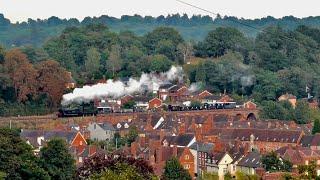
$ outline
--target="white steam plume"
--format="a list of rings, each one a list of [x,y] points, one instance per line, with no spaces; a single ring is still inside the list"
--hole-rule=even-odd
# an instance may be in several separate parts
[[[105,83],[100,83],[90,86],[84,86],[81,88],[75,88],[73,92],[63,95],[62,105],[66,105],[73,102],[78,102],[89,101],[98,98],[108,97],[117,98],[128,94],[132,94],[136,92],[140,92],[144,90],[151,91],[158,87],[163,83],[170,81],[177,80],[182,81],[184,74],[182,67],[178,67],[172,66],[170,70],[164,73],[158,74],[151,73],[149,74],[143,73],[139,79],[130,78],[127,84],[126,84],[121,81],[115,81],[110,79]]]

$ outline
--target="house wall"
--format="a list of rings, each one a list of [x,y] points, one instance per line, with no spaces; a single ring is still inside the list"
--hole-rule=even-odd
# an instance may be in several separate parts
[[[233,160],[229,154],[225,154],[225,155],[219,163],[218,165],[219,169],[218,173],[219,177],[219,179],[224,179],[224,175],[228,172],[229,166],[231,166],[231,164]]]
[[[93,123],[89,124],[89,125],[87,129],[90,131],[90,139],[93,140],[101,141],[109,139],[107,140],[109,140],[113,139],[115,131],[106,131],[100,127],[97,123]]]
[[[152,99],[149,103],[149,109],[156,108],[160,107],[162,105],[162,101],[160,99],[156,98]]]
[[[195,175],[194,160],[196,159],[188,148],[185,148],[179,159],[179,160],[181,164],[189,173],[193,178]]]
[[[243,173],[250,175],[252,175],[256,174],[256,172],[254,168],[247,167],[241,166],[237,166],[237,170]]]
[[[86,145],[86,141],[82,135],[81,136],[80,132],[78,132],[74,139],[72,141],[70,145],[74,147],[79,146],[85,146]]]

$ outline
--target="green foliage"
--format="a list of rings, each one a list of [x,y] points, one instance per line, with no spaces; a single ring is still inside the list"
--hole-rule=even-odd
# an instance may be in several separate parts
[[[93,176],[89,178],[91,179],[96,180],[126,180],[131,179],[142,180],[144,179],[142,175],[136,170],[134,166],[132,166],[122,163],[117,163],[114,169],[107,169],[104,171],[98,174],[92,175]]]
[[[47,144],[47,146],[43,147],[40,151],[40,158],[42,166],[48,173],[52,179],[73,179],[76,170],[75,163],[73,158],[69,152],[66,142],[62,139],[51,139]]]
[[[169,70],[172,64],[172,63],[166,56],[162,55],[156,55],[151,57],[150,70],[156,72],[164,72]]]
[[[183,39],[179,32],[174,29],[175,28],[165,27],[160,27],[155,29],[151,32],[145,35],[144,39],[144,44],[147,50],[148,54],[161,54],[165,55],[172,60],[174,60],[177,56],[177,48],[179,44],[179,43],[183,42]]]
[[[202,105],[203,104],[199,101],[191,101],[191,102],[190,106],[193,107],[201,107]]]
[[[312,135],[313,134],[320,133],[320,120],[317,118],[316,118],[313,123]]]
[[[20,132],[16,129],[12,130],[8,129],[3,129],[3,127],[0,131],[0,171],[1,172],[0,178],[5,176],[8,179],[49,179],[48,173],[39,165],[39,159],[33,154],[31,146],[25,143],[20,137]]]
[[[292,163],[289,161],[280,159],[276,153],[274,152],[270,152],[262,157],[262,164],[266,165],[265,166],[266,171],[269,171],[274,172],[279,171],[290,172],[292,169]]]
[[[310,110],[308,103],[305,101],[299,100],[301,101],[297,101],[297,103],[295,113],[296,122],[300,124],[302,124],[309,123],[311,119],[310,118],[311,113]]]
[[[224,55],[229,50],[238,51],[242,48],[244,48],[245,40],[246,40],[243,34],[238,30],[234,28],[226,27],[227,28],[220,27],[216,29],[208,33],[208,34],[204,41],[200,46],[200,51],[201,51],[205,50],[205,54],[201,54],[203,57],[203,55],[207,57],[219,57]]]
[[[185,170],[176,158],[173,158],[167,161],[166,162],[164,169],[164,174],[163,172],[162,178],[166,180],[171,180],[180,179],[187,180],[191,180],[191,177],[187,170]]]
[[[233,178],[231,174],[229,173],[231,172],[227,172],[224,176],[224,180],[232,180]]]
[[[99,72],[100,64],[100,60],[101,56],[97,49],[95,48],[90,48],[87,52],[86,57],[87,55],[87,58],[85,62],[85,66],[86,72],[87,72],[89,77],[95,75],[93,74],[97,72],[98,70]]]
[[[316,171],[317,165],[315,161],[310,161],[308,165],[298,165],[298,172],[300,176],[301,179],[316,179],[317,177],[317,169]]]
[[[129,130],[129,132],[126,136],[127,143],[130,148],[131,144],[131,143],[135,141],[138,136],[138,130],[136,126],[131,126]]]
[[[130,101],[127,102],[122,105],[122,108],[127,109],[133,109],[136,104],[135,101],[130,100]]]
[[[209,172],[211,173],[207,172],[204,172],[200,177],[201,180],[219,180],[219,177],[217,173]]]
[[[289,120],[294,120],[295,118],[295,111],[292,106],[290,102],[286,101],[275,102],[273,101],[264,101],[262,104],[262,108],[261,117],[265,118],[266,119],[270,119]]]
[[[239,180],[258,180],[261,178],[257,175],[253,175],[245,174],[240,171],[238,171],[234,174],[236,175],[236,179]]]

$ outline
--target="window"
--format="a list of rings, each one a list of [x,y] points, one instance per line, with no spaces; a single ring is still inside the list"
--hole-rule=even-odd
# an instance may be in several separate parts
[[[82,141],[78,142],[80,143],[80,146],[84,144],[83,143]]]
[[[94,129],[96,129],[96,124],[94,124]]]
[[[189,160],[189,155],[185,155],[185,160]]]
[[[83,161],[82,157],[79,157],[79,163],[82,163]]]
[[[223,173],[226,174],[227,172],[227,168],[223,168]]]
[[[189,169],[190,167],[189,163],[188,165],[187,163],[185,166],[184,164],[184,169]]]

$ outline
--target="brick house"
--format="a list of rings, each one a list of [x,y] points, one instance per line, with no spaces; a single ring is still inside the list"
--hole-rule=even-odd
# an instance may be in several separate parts
[[[300,142],[300,145],[303,147],[308,147],[313,150],[320,150],[320,134],[318,133],[314,135],[307,135],[303,136]]]
[[[123,105],[128,102],[132,100],[133,100],[133,96],[129,95],[126,95],[120,98],[121,105]]]
[[[255,149],[262,153],[267,152],[274,151],[284,146],[290,145],[295,146],[299,144],[304,134],[303,131],[284,130],[268,129],[263,129],[243,128],[245,129],[239,128],[216,128],[204,135],[204,139],[208,139],[208,137],[213,138],[220,139],[226,141],[233,142],[234,140],[238,140],[242,142],[241,143],[250,145],[250,149]]]
[[[175,85],[173,86],[168,89],[169,91],[169,100],[172,102],[174,102],[187,99],[188,95],[189,97],[188,88],[186,86],[182,85]]]
[[[248,109],[256,109],[257,107],[257,105],[251,101],[248,101],[243,104],[243,108]]]
[[[165,84],[160,85],[160,86],[158,90],[158,95],[159,99],[163,100],[161,101],[167,101],[165,100],[169,99],[169,89],[174,86],[176,86],[170,83],[167,83]]]
[[[150,109],[154,109],[158,108],[162,106],[162,100],[158,98],[154,98],[150,100],[149,103],[148,108]]]
[[[320,152],[317,150],[313,150],[309,148],[305,147],[301,147],[297,146],[295,147],[288,145],[290,146],[283,147],[275,151],[281,158],[288,160],[293,164],[293,172],[298,172],[298,165],[309,165],[311,161],[315,161],[317,168],[316,166],[317,176],[319,176],[320,174]]]

